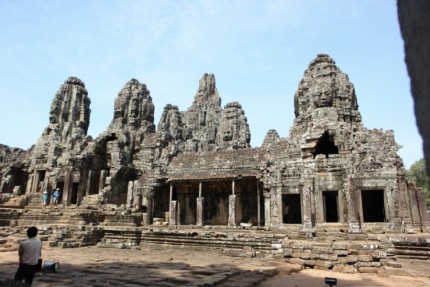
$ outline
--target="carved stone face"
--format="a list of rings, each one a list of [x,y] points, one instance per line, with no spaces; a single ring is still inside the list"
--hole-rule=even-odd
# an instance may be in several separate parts
[[[132,98],[130,112],[130,117],[135,118],[139,117],[138,116],[139,110],[139,100],[136,98]]]
[[[333,100],[335,92],[331,87],[327,86],[322,86],[315,88],[315,90],[311,92],[312,98],[313,103],[316,108],[325,107],[331,107],[333,104]]]
[[[223,133],[223,141],[231,141],[233,137],[232,135],[232,131],[230,130],[225,130]]]

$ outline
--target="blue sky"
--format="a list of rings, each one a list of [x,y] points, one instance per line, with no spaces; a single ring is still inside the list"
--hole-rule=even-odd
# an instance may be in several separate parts
[[[260,146],[269,129],[276,129],[281,137],[287,137],[294,120],[294,94],[308,64],[319,53],[327,53],[335,60],[339,68],[348,75],[355,88],[364,125],[371,129],[394,130],[397,142],[404,146],[399,152],[407,168],[414,162],[423,157],[421,139],[416,128],[409,80],[404,60],[404,51],[398,23],[395,0],[358,0],[296,1],[282,0],[256,1],[248,0],[180,1],[77,0],[73,1],[1,0],[0,5],[0,143],[15,147],[28,148],[37,141],[49,121],[49,109],[57,89],[70,76],[75,76],[84,81],[91,100],[91,118],[89,134],[95,138],[108,127],[113,115],[113,104],[118,93],[128,80],[135,78],[148,86],[155,106],[155,124],[157,124],[164,106],[170,102],[184,111],[191,105],[203,73],[214,73],[223,105],[236,100],[241,103],[249,122],[253,146]]]

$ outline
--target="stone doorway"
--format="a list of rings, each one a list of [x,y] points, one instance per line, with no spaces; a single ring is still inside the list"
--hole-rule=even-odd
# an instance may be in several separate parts
[[[283,223],[286,224],[301,224],[302,222],[302,217],[301,198],[300,194],[284,194],[283,196],[282,194],[283,210]]]
[[[362,212],[362,216],[363,222],[385,222],[385,215],[384,194],[384,190],[362,190],[361,192]]]
[[[71,199],[70,202],[72,204],[77,204],[78,197],[79,183],[75,182],[73,182],[72,185]]]
[[[339,216],[338,195],[338,191],[323,191],[323,198],[324,216],[325,222],[339,222]]]

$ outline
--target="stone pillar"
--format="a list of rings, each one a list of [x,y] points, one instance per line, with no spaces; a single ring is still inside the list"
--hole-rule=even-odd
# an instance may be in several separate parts
[[[236,226],[236,195],[232,194],[233,195],[229,195],[229,207],[228,222],[228,226],[231,227]],[[234,184],[233,185],[234,187]]]
[[[271,202],[270,191],[265,191],[264,194],[264,203],[265,221],[265,225],[266,227],[270,227],[271,225]]]
[[[41,174],[37,171],[39,170],[35,170],[33,174],[33,177],[34,179],[32,183],[31,193],[34,193],[39,192],[40,175]]]
[[[358,210],[359,206],[359,202],[357,193],[359,192],[356,188],[354,182],[354,180],[352,176],[345,176],[344,180],[344,184],[343,188],[348,191],[346,195],[347,202],[348,208],[348,213],[349,231],[350,233],[359,232],[361,227],[360,220],[359,212]]]
[[[203,226],[203,222],[204,206],[204,199],[202,196],[202,183],[200,180],[199,185],[199,194],[197,200],[197,214],[196,225],[199,226]]]
[[[257,196],[257,226],[260,227],[261,225],[261,213],[260,215],[261,206],[260,197],[259,182],[258,177],[256,182]]]
[[[204,198],[202,197],[198,197],[197,200],[197,216],[196,225],[199,226],[203,226],[203,220],[204,202]]]
[[[146,206],[146,217],[143,218],[143,221],[144,225],[150,225],[152,221],[153,215],[153,198],[154,198],[153,194],[153,190],[149,190],[149,188],[144,188],[142,196],[142,205]]]
[[[176,200],[172,200],[170,201],[169,210],[169,224],[172,225],[178,225],[179,218],[178,217],[178,205]]]
[[[309,182],[304,184],[302,191],[303,214],[303,223],[304,231],[310,231],[312,228],[312,201],[311,197],[312,189],[312,183],[309,183]]]
[[[133,199],[134,199],[133,192],[133,188],[134,186],[133,181],[129,181],[127,184],[127,191],[126,208],[128,209],[132,208],[133,204],[134,204]]]
[[[139,212],[140,211],[142,210],[142,194],[140,190],[137,190],[136,195],[136,199],[137,203],[136,201],[135,206]],[[137,181],[136,182],[137,184]]]
[[[27,185],[25,191],[26,194],[30,194],[32,190],[32,185],[34,180],[34,176],[35,175],[31,174],[28,179]],[[0,191],[2,191],[3,190],[1,186],[0,187]],[[4,179],[2,179],[1,183],[3,184]]]
[[[417,203],[420,215],[422,231],[428,233],[430,230],[430,222],[429,215],[427,211],[426,201],[425,196],[422,190],[423,189],[417,189],[416,192]]]
[[[86,186],[86,196],[89,196],[91,191],[92,181],[93,175],[93,171],[91,170],[89,170],[88,175]]]
[[[70,205],[71,196],[70,194],[72,191],[72,169],[66,169],[64,179],[64,188],[62,192],[62,202],[64,206]]]
[[[409,191],[406,182],[404,181],[404,177],[400,177],[400,179],[398,175],[398,178],[397,182],[401,182],[398,186],[399,189],[400,201],[402,220],[402,224],[404,227],[404,231],[408,233],[413,233],[412,214],[409,195]]]

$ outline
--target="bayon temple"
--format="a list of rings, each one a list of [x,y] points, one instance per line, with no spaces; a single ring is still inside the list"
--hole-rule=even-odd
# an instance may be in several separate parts
[[[332,243],[341,240],[373,240],[393,244],[393,238],[382,240],[381,236],[389,234],[426,234],[429,229],[429,218],[423,194],[405,174],[403,163],[398,153],[393,131],[370,130],[363,125],[353,84],[328,55],[320,53],[308,66],[293,98],[295,118],[288,136],[283,138],[274,130],[269,130],[261,147],[251,148],[251,135],[245,112],[240,103],[233,102],[222,105],[213,74],[203,74],[191,106],[184,112],[174,105],[165,106],[157,127],[154,121],[154,106],[148,87],[133,78],[120,90],[115,101],[112,121],[104,132],[94,139],[87,135],[90,119],[90,99],[84,83],[76,77],[68,78],[55,95],[50,109],[48,125],[37,142],[28,151],[0,145],[0,190],[4,199],[1,223],[5,226],[18,226],[28,224],[78,224],[82,230],[93,228],[94,245],[123,242],[133,245],[144,241],[144,233],[159,227],[159,234],[189,228],[204,230],[259,231],[254,237],[268,241],[262,234],[271,233],[280,243],[285,257],[305,265],[313,263],[297,255],[288,240],[306,240],[311,242],[320,237]],[[57,187],[61,192],[59,208],[42,209],[41,195],[46,189],[50,195]],[[342,256],[339,251],[334,259],[326,259],[322,266],[333,268]],[[372,265],[361,266],[380,267],[384,258],[372,257]],[[151,241],[156,242],[157,236],[153,234]]]

